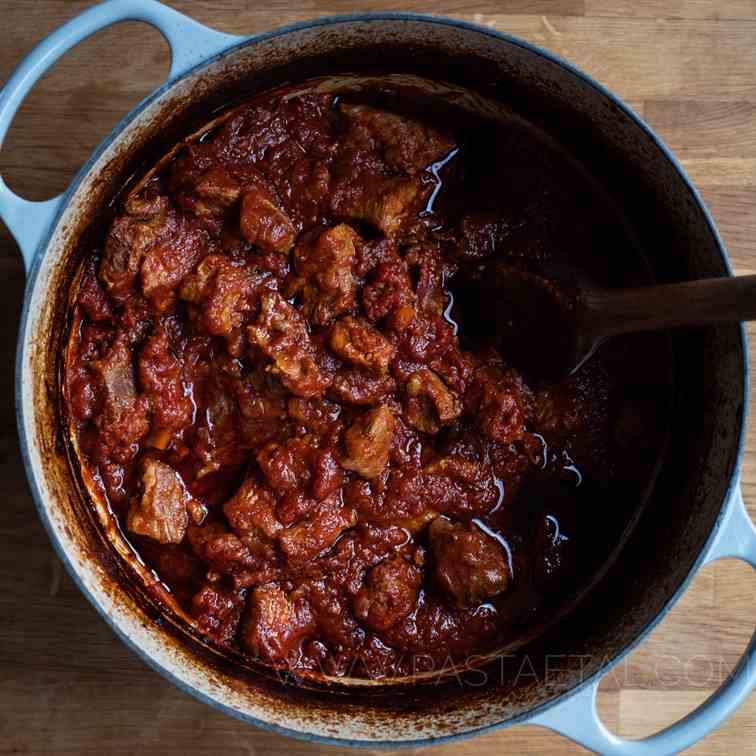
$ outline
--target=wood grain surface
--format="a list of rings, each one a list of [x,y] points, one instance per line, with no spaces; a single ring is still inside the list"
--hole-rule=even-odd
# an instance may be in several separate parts
[[[264,0],[209,0],[170,3],[200,21],[228,32],[250,34],[311,17],[362,10],[412,10],[453,16],[509,32],[560,54],[611,88],[645,117],[680,158],[702,192],[720,228],[738,273],[756,273],[756,0],[383,0]],[[24,284],[20,255],[6,229],[0,227],[0,350],[4,365],[0,380],[0,753],[136,754],[337,754],[338,748],[305,744],[255,730],[210,709],[174,688],[123,647],[65,575],[35,514],[23,472],[16,436],[13,401],[13,355]],[[0,171],[14,190],[34,200],[60,192],[83,160],[123,114],[162,80],[170,57],[158,32],[133,22],[103,32],[67,55],[37,86],[20,111],[0,155]],[[723,680],[744,648],[756,621],[756,577],[744,563],[723,562],[707,567],[649,640],[603,681],[598,705],[607,725],[624,736],[645,736],[685,714]],[[65,0],[0,0],[0,82],[35,42],[90,4]],[[573,753],[581,750],[565,739],[534,726],[523,726],[432,750],[432,754]],[[756,695],[728,723],[692,750],[700,754],[756,754]],[[744,493],[752,515],[756,516],[756,437],[752,420],[743,473]]]

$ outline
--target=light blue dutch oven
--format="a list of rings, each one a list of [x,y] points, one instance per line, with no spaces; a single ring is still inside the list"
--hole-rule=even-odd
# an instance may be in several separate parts
[[[17,353],[16,386],[19,434],[27,473],[38,511],[60,556],[78,586],[126,644],[177,686],[211,705],[259,727],[305,739],[370,747],[426,744],[464,737],[523,722],[551,728],[600,753],[633,756],[673,753],[690,745],[720,725],[750,694],[756,681],[756,638],[722,687],[689,716],[656,735],[634,742],[617,737],[602,724],[595,709],[599,679],[648,634],[679,597],[698,568],[723,557],[738,557],[756,566],[756,533],[743,505],[739,482],[748,382],[745,336],[742,328],[726,327],[676,332],[672,337],[676,376],[671,440],[645,505],[605,573],[577,607],[537,639],[495,660],[475,677],[406,686],[388,682],[295,685],[263,669],[233,663],[194,634],[191,628],[148,599],[127,551],[86,498],[60,438],[57,374],[61,340],[65,332],[69,288],[86,235],[95,233],[104,208],[131,173],[221,102],[289,80],[374,70],[424,77],[438,82],[438,97],[465,90],[470,106],[500,114],[502,104],[553,133],[597,178],[627,211],[658,280],[678,280],[730,274],[726,253],[712,220],[677,161],[641,120],[601,85],[549,53],[492,30],[446,19],[402,14],[378,14],[322,19],[247,38],[215,32],[152,0],[112,0],[90,8],[41,42],[16,69],[0,94],[0,139],[4,138],[16,110],[33,84],[62,54],[89,35],[116,22],[139,19],[157,27],[168,40],[173,56],[168,81],[121,121],[94,153],[64,194],[42,203],[23,201],[0,182],[0,214],[19,244],[28,275]]]

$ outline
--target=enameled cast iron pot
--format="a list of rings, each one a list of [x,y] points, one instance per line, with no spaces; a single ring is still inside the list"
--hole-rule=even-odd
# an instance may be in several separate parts
[[[215,32],[152,0],[111,0],[86,11],[44,40],[18,67],[0,94],[0,141],[27,91],[53,62],[83,38],[113,23],[131,19],[154,24],[168,39],[173,57],[168,81],[130,113],[106,138],[63,195],[39,204],[20,199],[0,181],[0,214],[20,246],[29,273],[17,351],[16,392],[19,432],[26,470],[39,513],[60,556],[79,587],[123,641],[181,689],[226,712],[258,726],[302,738],[358,745],[414,745],[465,736],[524,721],[550,727],[604,754],[664,754],[685,748],[718,726],[750,694],[756,682],[756,635],[739,665],[720,690],[691,715],[661,733],[639,741],[624,741],[608,731],[597,717],[595,699],[600,677],[648,634],[703,565],[728,555],[756,564],[756,533],[742,502],[739,479],[748,383],[744,329],[725,327],[676,332],[671,338],[676,375],[671,439],[651,495],[613,564],[581,603],[546,634],[475,675],[423,685],[299,686],[263,670],[234,666],[147,599],[124,560],[108,546],[77,481],[61,440],[58,413],[58,357],[65,330],[69,287],[82,243],[126,178],[224,101],[286,81],[366,70],[418,75],[467,88],[494,103],[501,102],[550,132],[601,181],[632,222],[658,281],[670,281],[731,274],[726,253],[711,217],[675,159],[641,120],[599,84],[554,56],[514,38],[458,21],[402,14],[379,14],[323,19],[248,38]]]

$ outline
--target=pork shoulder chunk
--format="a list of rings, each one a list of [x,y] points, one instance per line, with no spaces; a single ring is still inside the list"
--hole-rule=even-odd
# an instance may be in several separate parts
[[[147,457],[142,466],[142,478],[143,492],[139,500],[132,502],[126,520],[127,529],[136,534],[148,537],[162,544],[183,542],[189,523],[188,503],[193,499],[187,490],[179,474],[167,464]]]
[[[381,562],[370,570],[366,577],[364,585],[353,598],[353,607],[356,618],[372,629],[378,631],[385,630],[395,625],[410,613],[416,604],[422,577],[421,571],[397,554]]]
[[[452,604],[459,609],[475,607],[501,593],[508,587],[511,577],[504,549],[497,541],[474,525],[466,526],[451,521],[440,516],[429,526],[429,538],[434,561],[434,577]]]
[[[331,381],[329,376],[323,371],[318,363],[314,346],[311,341],[307,327],[302,315],[276,292],[265,292],[261,298],[261,311],[256,323],[248,327],[247,331],[250,341],[255,344],[273,361],[273,369],[285,386],[295,395],[304,398],[321,396]]]
[[[353,269],[355,258],[355,244],[359,238],[356,232],[347,224],[340,224],[323,231],[315,236],[311,234],[297,244],[293,253],[294,266],[302,281],[303,310],[306,316],[318,325],[328,325],[338,316],[353,309],[355,303],[356,281],[353,274]]]
[[[264,251],[284,254],[288,253],[294,243],[296,236],[296,230],[290,218],[277,202],[271,192],[261,185],[254,185],[242,195],[240,213],[240,226],[243,237],[249,242],[257,246]]]
[[[264,661],[273,662],[280,662],[285,660],[307,634],[315,629],[315,619],[310,606],[305,597],[294,592],[287,595],[278,585],[266,585],[254,589],[250,598],[242,632],[243,643],[250,652]]]
[[[390,451],[392,446],[395,423],[394,415],[385,403],[360,415],[345,434],[345,443],[347,454],[341,463],[344,468],[356,472],[363,477],[368,479],[377,477],[384,469],[388,463]]]

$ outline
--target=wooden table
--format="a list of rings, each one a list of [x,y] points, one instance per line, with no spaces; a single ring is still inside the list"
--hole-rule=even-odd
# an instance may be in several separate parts
[[[756,1],[752,0],[426,0],[266,0],[260,3],[238,0],[171,3],[200,21],[229,32],[250,34],[311,17],[360,10],[427,10],[504,30],[559,53],[616,92],[636,109],[674,150],[703,193],[723,235],[738,273],[756,273]],[[59,563],[36,516],[23,473],[15,431],[12,362],[25,277],[17,250],[6,229],[0,229],[0,351],[7,358],[0,378],[0,712],[0,753],[150,754],[229,754],[338,752],[336,748],[308,745],[257,731],[208,708],[175,689],[124,648],[72,584]],[[133,22],[104,32],[66,56],[32,93],[19,114],[0,157],[0,170],[13,189],[34,200],[62,191],[75,170],[120,116],[160,82],[168,67],[167,47],[156,31]],[[756,577],[744,564],[723,562],[706,568],[652,637],[604,681],[599,699],[602,716],[610,727],[625,736],[643,736],[675,720],[704,699],[729,671],[747,642],[756,620]],[[90,4],[65,0],[1,0],[0,82],[36,41]],[[517,727],[459,745],[439,746],[435,754],[570,753],[580,750],[565,739],[535,727]],[[756,753],[756,695],[729,722],[693,750],[702,754]],[[756,435],[750,431],[743,475],[746,501],[756,517]]]

